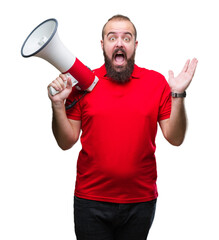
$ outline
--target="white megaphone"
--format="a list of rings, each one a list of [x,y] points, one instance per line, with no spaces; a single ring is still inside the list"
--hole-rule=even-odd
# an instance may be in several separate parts
[[[39,57],[49,62],[61,72],[71,77],[72,82],[72,86],[77,85],[78,89],[89,91],[92,91],[98,81],[98,79],[92,71],[81,62],[64,46],[59,37],[57,31],[58,23],[56,19],[52,18],[45,21],[38,25],[29,35],[24,42],[21,49],[21,53],[23,57],[29,57],[34,56]],[[54,95],[58,93],[53,87],[49,88],[51,95]]]

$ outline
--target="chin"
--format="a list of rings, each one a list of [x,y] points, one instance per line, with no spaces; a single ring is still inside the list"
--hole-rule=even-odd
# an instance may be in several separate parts
[[[117,72],[123,72],[126,68],[127,64],[124,66],[114,66],[114,70]]]

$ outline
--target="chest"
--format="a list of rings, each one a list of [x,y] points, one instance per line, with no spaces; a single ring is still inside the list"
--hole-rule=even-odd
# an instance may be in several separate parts
[[[117,117],[129,118],[135,116],[135,117],[150,118],[156,118],[159,110],[160,93],[159,88],[155,85],[151,85],[137,79],[133,79],[128,84],[122,85],[111,83],[105,80],[100,82],[91,93],[88,94],[86,100],[85,98],[82,105],[83,107],[83,116],[87,118],[98,117],[110,117],[108,118]]]

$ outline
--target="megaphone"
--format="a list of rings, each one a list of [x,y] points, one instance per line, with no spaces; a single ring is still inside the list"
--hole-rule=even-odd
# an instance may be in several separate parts
[[[57,31],[58,25],[58,21],[53,18],[46,20],[37,26],[28,36],[24,42],[21,49],[21,55],[24,57],[29,57],[34,56],[42,58],[50,63],[61,72],[71,77],[72,82],[72,86],[78,87],[78,89],[85,90],[89,92],[92,91],[98,81],[97,76],[87,67],[70,52],[63,44],[60,39]],[[49,88],[51,95],[54,95],[58,93],[53,87]]]

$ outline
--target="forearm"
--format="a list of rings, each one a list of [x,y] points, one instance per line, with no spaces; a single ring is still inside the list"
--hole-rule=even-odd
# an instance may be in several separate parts
[[[187,126],[187,120],[185,108],[184,103],[184,98],[172,98],[172,104],[171,113],[166,130],[166,137],[168,141],[172,144],[177,146],[181,145],[185,137],[186,130]]]
[[[53,115],[52,124],[52,128],[54,136],[58,144],[61,149],[66,150],[70,148],[76,143],[77,139],[78,139],[77,134],[72,127],[72,126],[68,118],[67,119],[64,103],[55,103],[57,104],[52,104]]]

